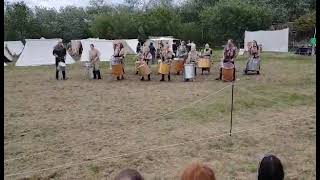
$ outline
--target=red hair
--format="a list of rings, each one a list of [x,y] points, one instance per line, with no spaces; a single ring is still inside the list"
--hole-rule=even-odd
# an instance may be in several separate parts
[[[182,174],[181,179],[182,180],[215,180],[215,176],[213,170],[207,166],[203,164],[199,163],[192,163],[192,164],[185,168]]]

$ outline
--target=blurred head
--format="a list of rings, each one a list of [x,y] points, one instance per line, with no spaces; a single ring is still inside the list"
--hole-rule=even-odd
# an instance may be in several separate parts
[[[208,49],[209,48],[209,44],[207,44],[209,43],[205,44],[205,48]]]
[[[185,41],[183,41],[182,40],[181,45],[185,45]]]
[[[284,178],[284,172],[283,167],[281,162],[276,156],[272,155],[268,155],[264,157],[260,163],[260,166],[258,172],[258,180],[283,180]]]
[[[149,52],[150,50],[148,46],[144,46],[143,48],[143,52]]]
[[[195,51],[196,49],[196,45],[192,43],[191,46],[191,51]]]
[[[207,166],[199,163],[194,163],[185,168],[181,177],[181,180],[215,180],[215,176],[213,170]]]
[[[141,174],[137,171],[132,169],[124,169],[126,170],[122,170],[115,178],[115,180],[144,180],[144,179]]]
[[[92,44],[90,44],[90,48],[93,49],[94,49],[94,45]]]
[[[257,41],[253,40],[252,46],[254,47],[258,47]]]
[[[233,46],[233,40],[231,39],[230,38],[227,42],[227,44],[229,47]]]
[[[153,45],[153,42],[150,42],[150,45]]]

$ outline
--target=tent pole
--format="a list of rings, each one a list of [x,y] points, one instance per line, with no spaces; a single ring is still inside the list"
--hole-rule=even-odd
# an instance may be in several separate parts
[[[234,99],[233,101],[234,93],[234,81],[232,81],[232,92],[231,107],[231,112],[230,116],[231,114],[230,119],[230,137],[232,133],[232,124],[233,120],[232,122],[233,118],[233,105]]]

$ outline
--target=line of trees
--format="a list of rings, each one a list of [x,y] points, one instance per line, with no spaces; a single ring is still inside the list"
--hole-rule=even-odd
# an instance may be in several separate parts
[[[107,4],[105,0],[91,0],[89,6],[84,8],[71,6],[63,7],[58,10],[54,9],[40,7],[30,8],[23,1],[15,3],[5,2],[4,23],[4,40],[21,40],[29,38],[62,38],[66,41],[73,39],[80,39],[92,37],[96,37],[108,39],[121,39],[138,38],[142,40],[150,36],[173,36],[180,39],[191,40],[199,44],[209,43],[215,46],[220,46],[229,38],[233,39],[238,43],[242,43],[245,30],[253,31],[256,30],[267,29],[273,24],[284,24],[288,22],[294,22],[295,27],[300,38],[310,38],[313,34],[313,30],[315,26],[315,9],[316,0],[184,0],[174,4],[173,0],[125,0],[125,3],[120,5],[113,5]]]

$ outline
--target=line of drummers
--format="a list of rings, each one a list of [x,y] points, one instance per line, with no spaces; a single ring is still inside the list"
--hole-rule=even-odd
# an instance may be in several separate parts
[[[168,44],[164,44],[160,51],[160,59],[158,62],[158,72],[161,76],[160,81],[170,80],[170,74],[176,74],[178,75],[182,73],[184,81],[194,80],[194,79],[197,74],[197,68],[201,69],[202,72],[207,71],[209,75],[212,62],[212,58],[213,52],[207,43],[204,49],[200,54],[196,49],[196,45],[193,43],[187,44],[191,46],[190,50],[188,53],[187,46],[183,40],[177,49],[176,53],[175,55]],[[215,80],[233,81],[235,78],[235,71],[234,60],[237,54],[237,49],[233,43],[231,39],[229,39],[224,49],[222,61],[220,65],[220,71],[219,76]],[[137,55],[137,59],[135,63],[135,69],[137,75],[141,76],[141,80],[151,80],[151,69],[150,65],[153,57],[148,46],[144,45],[140,50]],[[114,48],[114,54],[111,60],[112,70],[112,74],[119,80],[124,79],[124,60],[125,54],[124,49],[122,43],[117,43]]]

